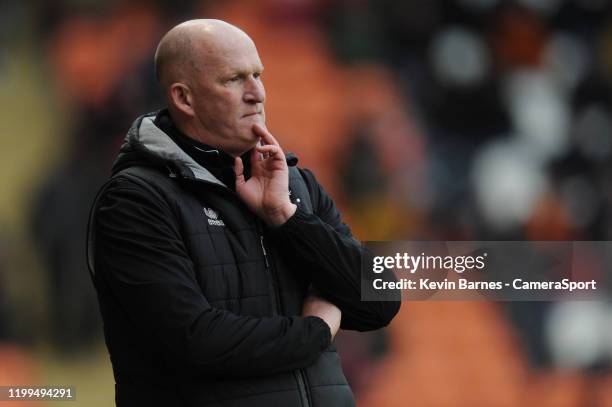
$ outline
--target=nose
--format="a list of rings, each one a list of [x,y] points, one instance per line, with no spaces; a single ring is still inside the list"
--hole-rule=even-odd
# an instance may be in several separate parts
[[[262,103],[265,101],[266,94],[265,93],[265,89],[260,77],[256,77],[251,74],[246,82],[245,91],[243,97],[244,101],[251,104]]]

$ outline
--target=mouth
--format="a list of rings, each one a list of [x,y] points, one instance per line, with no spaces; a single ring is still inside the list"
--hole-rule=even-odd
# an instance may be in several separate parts
[[[261,114],[261,112],[251,112],[253,113],[249,113],[242,116],[243,118],[248,117],[249,117]]]

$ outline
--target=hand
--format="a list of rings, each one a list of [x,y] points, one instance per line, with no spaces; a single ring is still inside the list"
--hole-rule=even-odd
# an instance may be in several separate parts
[[[245,204],[259,217],[267,224],[271,226],[279,226],[286,222],[295,212],[297,207],[290,202],[288,191],[288,169],[284,153],[276,140],[269,131],[259,124],[253,124],[252,131],[260,137],[261,143],[251,150],[251,177],[245,182],[243,162],[240,157],[235,157],[234,168],[236,176],[236,191]]]
[[[328,301],[320,297],[312,295],[308,295],[304,301],[302,316],[316,316],[324,320],[330,328],[332,341],[340,327],[341,319],[341,313],[340,309]]]

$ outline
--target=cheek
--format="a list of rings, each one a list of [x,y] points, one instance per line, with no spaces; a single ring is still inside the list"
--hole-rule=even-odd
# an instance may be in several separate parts
[[[214,128],[220,131],[230,131],[245,124],[240,118],[244,113],[242,97],[242,93],[235,90],[222,87],[213,89],[208,89],[208,92],[202,93],[202,97],[198,101],[197,107],[198,116],[206,122],[210,128]]]
[[[228,92],[219,99],[218,108],[219,113],[226,117],[230,120],[240,118],[243,113],[242,104],[242,100],[241,96],[235,94],[230,92]]]
[[[209,100],[206,104],[202,109],[202,113],[207,117],[209,121],[225,127],[235,120],[234,117],[235,117],[233,105],[226,99],[221,98],[214,100]]]
[[[217,86],[212,88],[208,88],[202,91],[198,101],[202,110],[205,110],[216,113],[223,112],[228,113],[228,108],[235,104],[239,97],[230,89],[221,86]]]

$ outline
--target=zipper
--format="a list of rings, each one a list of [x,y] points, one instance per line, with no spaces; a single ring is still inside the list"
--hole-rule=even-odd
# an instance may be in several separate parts
[[[277,276],[271,264],[268,259],[268,252],[266,249],[263,233],[259,219],[257,219],[257,228],[259,232],[261,246],[265,262],[266,270],[269,270],[273,286],[276,303],[277,312],[280,315],[282,311],[280,300],[280,294],[278,288]],[[304,369],[299,368],[295,376],[298,384],[298,388],[303,407],[311,407],[311,397],[309,389],[308,382]]]
[[[262,234],[260,234],[260,242],[262,249],[264,257],[266,268],[267,269],[269,268],[269,264],[267,256],[267,251],[266,253],[264,242],[264,238]]]
[[[261,221],[256,216],[256,228],[259,235],[261,248],[264,258],[266,270],[270,273],[271,280],[277,315],[281,315],[282,308],[280,301],[280,295],[278,287],[278,279],[271,263],[268,258],[268,252],[264,240],[263,229],[261,226]],[[310,407],[312,404],[310,391],[307,377],[303,368],[299,368],[295,376],[298,385],[298,389],[303,407]],[[198,179],[189,179],[192,181],[201,182],[215,185],[220,191],[239,198],[236,192],[228,188],[206,181]]]
[[[256,219],[256,225],[259,235],[261,248],[263,253],[265,264],[266,271],[270,274],[270,280],[272,287],[272,291],[274,296],[275,314],[280,316],[282,313],[282,309],[280,299],[280,294],[278,286],[278,279],[274,270],[271,263],[268,258],[268,252],[266,249],[263,232],[259,219]]]
[[[303,369],[299,368],[297,374],[297,379],[303,406],[306,407],[311,405],[311,396],[308,383],[307,377]]]

